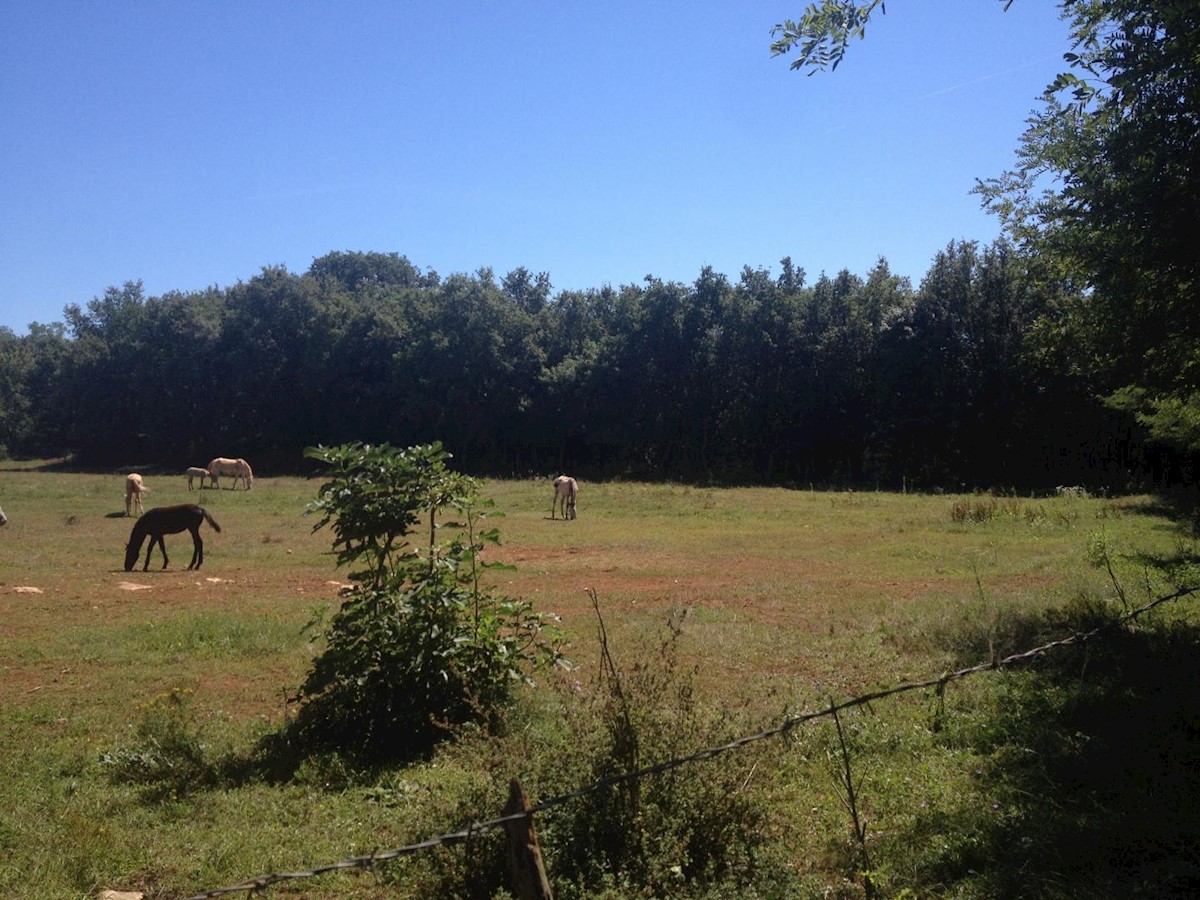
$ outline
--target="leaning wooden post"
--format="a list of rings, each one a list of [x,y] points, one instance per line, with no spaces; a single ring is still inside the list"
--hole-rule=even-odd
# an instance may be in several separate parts
[[[527,815],[504,823],[509,851],[510,872],[517,897],[521,900],[554,900],[546,873],[532,816]],[[519,781],[515,778],[511,781],[509,799],[502,814],[506,816],[527,812],[531,807]]]

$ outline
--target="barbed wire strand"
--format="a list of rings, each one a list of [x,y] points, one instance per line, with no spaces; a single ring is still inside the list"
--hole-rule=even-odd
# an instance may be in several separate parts
[[[1078,632],[1008,656],[918,681],[906,683],[856,696],[818,709],[789,716],[777,725],[718,746],[701,749],[691,754],[604,778],[568,793],[555,796],[532,805],[526,810],[470,824],[461,829],[390,850],[350,858],[304,870],[265,874],[238,884],[210,890],[190,896],[184,900],[207,900],[231,893],[260,891],[278,882],[313,877],[333,872],[355,869],[371,870],[378,864],[419,852],[458,843],[511,822],[515,822],[597,792],[628,782],[658,775],[686,765],[711,759],[768,739],[784,735],[803,724],[895,695],[933,688],[941,692],[947,684],[984,672],[1008,668],[1031,660],[1057,649],[1087,641],[1104,632],[1130,623],[1158,606],[1196,593],[1200,586],[1188,586],[1157,598],[1085,632]]]

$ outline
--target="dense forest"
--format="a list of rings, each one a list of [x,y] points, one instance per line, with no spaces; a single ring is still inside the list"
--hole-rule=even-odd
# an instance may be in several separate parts
[[[1055,308],[1071,302],[1070,289],[1032,271],[1027,258],[1002,241],[989,246],[957,241],[938,254],[916,288],[881,260],[863,277],[845,271],[813,280],[786,258],[777,273],[747,266],[735,280],[705,267],[691,285],[648,277],[642,284],[553,293],[549,276],[518,269],[498,279],[490,270],[440,277],[396,253],[335,252],[315,260],[303,275],[275,266],[229,288],[146,297],[136,281],[64,310],[64,323],[32,325],[27,336],[0,329],[0,450],[14,456],[72,456],[78,464],[181,468],[223,454],[251,458],[261,473],[301,469],[303,446],[354,441],[406,444],[441,440],[466,472],[501,475],[570,471],[583,476],[928,489],[995,488],[1040,489],[1066,483],[1118,490],[1188,478],[1190,457],[1147,442],[1132,415],[1100,401],[1105,386],[1085,382],[1056,341],[1040,338]]]

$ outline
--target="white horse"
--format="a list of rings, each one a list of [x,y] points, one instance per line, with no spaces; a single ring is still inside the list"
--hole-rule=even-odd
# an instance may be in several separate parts
[[[0,527],[7,523],[8,520],[1,507],[0,510]]]
[[[218,487],[218,476],[223,475],[233,477],[234,481],[233,486],[235,490],[238,478],[242,480],[247,490],[251,489],[253,482],[253,472],[247,461],[241,458],[236,459],[219,457],[210,461],[207,468],[207,472],[212,482],[212,487]]]
[[[137,515],[141,515],[143,511],[142,494],[149,492],[149,488],[145,487],[142,476],[136,473],[132,473],[127,476],[125,483],[125,494],[126,516],[130,516],[132,510],[136,510]]]
[[[209,472],[206,468],[198,467],[189,467],[186,472],[188,480],[188,487],[189,491],[193,490],[193,480],[198,477],[200,480],[200,488],[203,489],[209,476]]]
[[[563,520],[576,518],[576,501],[578,489],[578,484],[575,478],[563,474],[554,479],[554,496],[552,501],[551,518],[555,518],[557,508],[561,507]]]

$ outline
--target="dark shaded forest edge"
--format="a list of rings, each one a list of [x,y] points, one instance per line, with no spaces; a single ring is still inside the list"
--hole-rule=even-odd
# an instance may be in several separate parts
[[[303,275],[275,266],[231,287],[146,297],[139,281],[111,288],[85,305],[67,305],[62,323],[32,324],[25,336],[0,328],[0,452],[19,458],[70,456],[79,466],[185,467],[223,454],[251,458],[260,473],[303,471],[302,447],[351,441],[404,445],[439,440],[454,453],[456,467],[471,474],[503,476],[566,470],[591,479],[621,477],[719,483],[849,486],[918,490],[1046,489],[1066,483],[1115,492],[1190,483],[1194,456],[1149,442],[1134,416],[1102,401],[1117,385],[1089,383],[1054,328],[1056,310],[1079,299],[1002,241],[989,246],[951,242],[915,287],[881,260],[864,276],[822,273],[813,282],[787,258],[777,273],[747,266],[736,280],[705,267],[691,285],[647,277],[642,284],[553,293],[549,276],[520,268],[498,279],[491,270],[441,277],[395,253],[335,252],[315,260]]]

